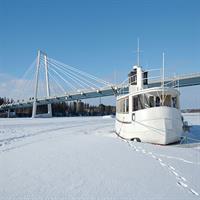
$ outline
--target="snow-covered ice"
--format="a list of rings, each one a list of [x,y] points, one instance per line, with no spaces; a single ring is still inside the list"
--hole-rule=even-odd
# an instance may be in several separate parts
[[[200,140],[200,115],[189,115],[185,114],[185,120],[188,120],[193,126],[188,137],[194,137],[197,141],[191,141],[192,145],[176,145],[164,146],[149,144],[124,141],[116,136],[114,132],[114,125],[115,119],[111,117],[84,117],[62,118],[40,119],[0,119],[0,199],[61,199],[151,199],[200,199]]]

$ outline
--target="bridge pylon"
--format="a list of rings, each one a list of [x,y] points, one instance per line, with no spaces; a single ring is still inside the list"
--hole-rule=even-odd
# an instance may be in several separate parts
[[[52,117],[52,109],[51,104],[48,104],[48,113],[42,114],[37,114],[37,105],[38,89],[39,79],[39,75],[41,60],[41,56],[45,57],[44,58],[45,74],[46,86],[46,90],[47,98],[51,97],[50,96],[49,78],[48,71],[48,61],[47,54],[39,50],[38,51],[36,67],[36,71],[35,84],[34,99],[32,113],[32,118],[41,117]]]

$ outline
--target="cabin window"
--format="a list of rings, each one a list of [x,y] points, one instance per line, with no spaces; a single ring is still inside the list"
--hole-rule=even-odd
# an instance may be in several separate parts
[[[172,105],[174,108],[178,108],[177,101],[177,97],[172,97]]]
[[[138,84],[137,83],[137,70],[135,69],[128,74],[129,80],[129,84],[134,85]]]
[[[142,95],[138,95],[138,110],[143,109],[145,108],[144,103],[144,95],[140,94]]]
[[[164,106],[172,107],[171,106],[171,95],[166,95],[164,99]]]
[[[150,96],[149,99],[149,105],[150,107],[154,107],[154,96]]]
[[[122,100],[122,113],[125,113],[125,100]]]
[[[148,85],[148,72],[144,72],[143,75],[143,83],[144,85]]]
[[[129,99],[127,97],[125,100],[125,113],[128,113],[129,111]]]
[[[120,113],[123,113],[123,101],[121,99],[120,104]]]
[[[144,102],[143,100],[144,104],[144,106],[143,104],[144,108],[149,108],[150,106],[150,104],[148,96],[145,94],[144,93],[143,98]]]
[[[160,105],[160,99],[157,95],[156,100],[156,107],[159,107]]]
[[[135,111],[143,109],[150,106],[148,106],[148,101],[146,96],[142,94],[140,95],[138,95],[133,97],[133,111]]]
[[[133,100],[132,98],[133,102],[133,111],[137,111],[138,109],[138,96],[133,96]]]
[[[123,98],[125,99],[121,99],[117,101],[117,110],[116,108],[117,112],[118,113],[128,113],[129,111],[129,99],[127,98]]]

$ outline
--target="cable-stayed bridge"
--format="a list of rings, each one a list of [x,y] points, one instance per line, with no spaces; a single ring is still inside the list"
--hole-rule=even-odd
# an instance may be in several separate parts
[[[48,112],[46,115],[52,117],[51,104],[54,103],[70,101],[101,97],[117,95],[123,94],[128,92],[128,87],[129,85],[126,80],[120,84],[113,84],[109,82],[82,71],[77,68],[67,65],[56,60],[51,58],[47,57],[47,54],[42,52],[43,51],[38,51],[38,55],[36,59],[33,63],[28,69],[24,75],[21,85],[18,85],[19,89],[16,92],[18,96],[12,95],[15,99],[14,103],[4,104],[0,106],[0,111],[8,111],[8,113],[12,109],[31,107],[33,108],[32,117],[36,117],[37,106],[42,105],[48,105]],[[165,85],[171,84],[175,87],[185,87],[189,86],[200,85],[200,73],[193,74],[188,74],[165,78]],[[161,69],[158,69],[158,75],[152,77],[152,79],[149,79],[148,87],[153,87],[161,85],[160,77]],[[29,78],[25,78],[29,74],[35,77]],[[149,73],[152,71],[150,69]]]

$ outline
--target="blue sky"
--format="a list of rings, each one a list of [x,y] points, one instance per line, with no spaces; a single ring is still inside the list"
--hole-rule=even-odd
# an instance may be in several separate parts
[[[161,66],[161,55],[164,50],[166,54],[166,70],[178,73],[191,73],[200,71],[200,1],[196,0],[136,0],[126,1],[115,0],[111,1],[107,0],[83,0],[20,0],[0,0],[0,73],[17,77],[21,77],[26,70],[30,65],[36,56],[38,49],[42,49],[51,57],[73,66],[77,66],[82,70],[108,80],[112,80],[116,71],[118,79],[123,79],[136,61],[135,51],[137,44],[137,37],[140,37],[141,49],[142,49],[141,62],[144,67],[152,68]]]

